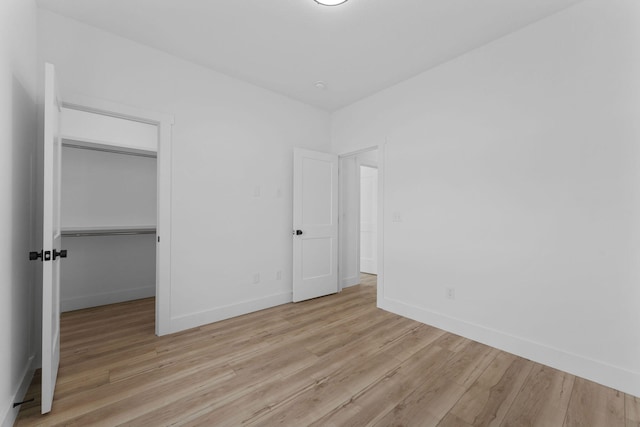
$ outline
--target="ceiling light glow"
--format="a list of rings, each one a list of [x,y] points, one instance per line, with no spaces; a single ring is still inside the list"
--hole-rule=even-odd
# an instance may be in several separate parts
[[[317,3],[321,5],[330,6],[336,6],[344,3],[348,0],[313,0]]]

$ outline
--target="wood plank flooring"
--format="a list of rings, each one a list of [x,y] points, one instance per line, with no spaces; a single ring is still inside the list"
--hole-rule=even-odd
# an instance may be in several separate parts
[[[640,426],[640,399],[376,308],[375,276],[363,275],[362,283],[339,294],[295,304],[289,304],[163,337],[154,336],[154,302],[152,298],[63,314],[61,328],[61,362],[52,413],[40,416],[39,375],[35,378],[27,396],[36,400],[23,406],[15,425],[116,426],[355,426],[604,426]]]

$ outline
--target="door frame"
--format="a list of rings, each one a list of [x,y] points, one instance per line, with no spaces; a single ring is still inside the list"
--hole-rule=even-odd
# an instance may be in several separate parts
[[[172,152],[172,127],[175,122],[172,115],[145,110],[79,94],[65,94],[61,107],[150,124],[158,126],[157,169],[157,196],[156,231],[157,238],[156,245],[156,285],[155,308],[155,333],[159,336],[171,333],[171,232],[171,208]]]
[[[362,149],[341,154],[339,154],[339,165],[343,159],[357,156],[364,153],[377,150],[377,165],[372,165],[378,169],[378,183],[377,234],[377,267],[378,271],[377,280],[377,301],[382,300],[384,293],[384,184],[384,152],[385,144],[381,144]],[[358,219],[356,222],[357,255],[356,259],[358,274],[360,269],[360,203],[357,203],[355,213]],[[339,189],[340,193],[340,204],[339,211],[341,220],[345,212],[345,208],[342,204],[343,194],[345,190],[344,183],[344,177],[341,170],[340,175]],[[360,162],[356,157],[357,182],[357,197],[360,198],[360,166],[373,166],[364,162]],[[343,229],[339,228],[339,250],[343,247],[344,241],[349,237],[340,231]],[[339,254],[339,272],[344,270],[345,268],[341,254]],[[339,275],[339,282],[340,290],[344,289],[341,278]]]

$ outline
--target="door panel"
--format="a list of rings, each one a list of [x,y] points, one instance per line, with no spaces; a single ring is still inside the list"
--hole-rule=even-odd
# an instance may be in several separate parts
[[[303,187],[302,198],[302,224],[309,226],[331,226],[333,222],[332,212],[333,204],[332,202],[333,190],[332,186],[333,182],[333,165],[328,161],[302,157],[302,183]]]
[[[305,280],[329,276],[332,271],[332,238],[302,238],[302,279]]]
[[[338,261],[338,159],[335,155],[300,149],[294,149],[294,190],[293,283],[293,299],[296,302],[338,292],[338,277],[337,273]]]
[[[42,332],[42,400],[41,413],[47,413],[51,410],[58,370],[60,354],[60,263],[61,257],[56,254],[61,249],[60,204],[60,190],[61,142],[59,134],[60,124],[61,103],[58,92],[54,66],[46,63],[45,69],[43,161],[44,165],[43,178],[43,281]]]

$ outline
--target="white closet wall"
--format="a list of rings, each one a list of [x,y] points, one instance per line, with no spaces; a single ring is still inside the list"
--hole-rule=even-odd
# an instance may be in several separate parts
[[[358,225],[359,219],[358,214],[360,201],[358,195],[359,193],[358,188],[359,184],[357,156],[340,157],[340,217],[339,264],[340,286],[343,288],[356,285],[360,283],[360,275],[358,263],[359,244]]]
[[[121,150],[157,152],[158,129],[155,125],[138,121],[72,108],[62,107],[61,131],[63,138],[84,144],[118,147]]]
[[[106,152],[87,149],[63,147],[62,162],[62,228],[105,226],[123,226],[156,225],[156,180],[156,158]]]
[[[62,205],[63,247],[70,252],[61,270],[62,281],[61,296],[62,311],[66,311],[147,297],[155,295],[155,234],[153,230],[156,223],[156,158],[78,148],[64,147],[62,155]],[[119,235],[75,236],[70,234],[93,230],[99,233],[111,229],[129,229],[146,230],[151,234]]]
[[[63,246],[70,252],[61,271],[61,302],[62,312],[155,296],[155,234],[142,235],[63,237]]]

